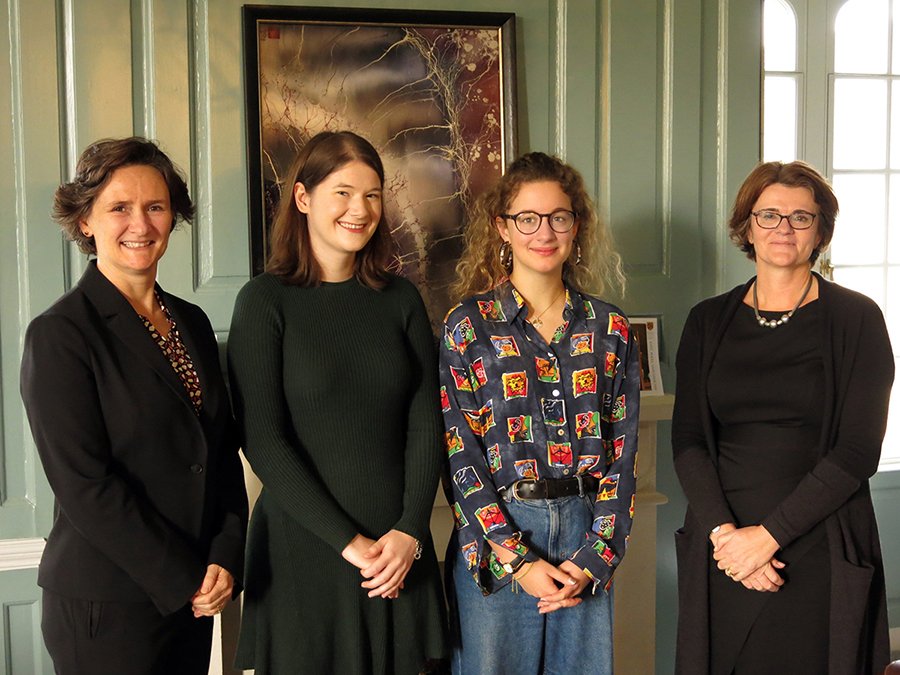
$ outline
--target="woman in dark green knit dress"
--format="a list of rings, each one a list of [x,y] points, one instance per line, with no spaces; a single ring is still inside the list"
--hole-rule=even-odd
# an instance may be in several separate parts
[[[248,540],[243,622],[235,665],[262,673],[420,673],[429,660],[445,656],[444,609],[429,523],[441,462],[440,427],[433,339],[422,301],[412,284],[385,272],[392,248],[382,209],[383,167],[370,143],[350,132],[323,132],[310,139],[295,162],[274,223],[267,273],[252,279],[238,294],[229,338],[228,359],[236,413],[244,431],[244,452],[264,486],[252,516]]]

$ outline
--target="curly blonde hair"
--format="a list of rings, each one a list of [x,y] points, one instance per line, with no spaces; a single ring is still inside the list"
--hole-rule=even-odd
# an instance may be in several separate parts
[[[577,218],[578,230],[569,260],[564,263],[562,275],[565,283],[581,292],[600,295],[609,290],[624,295],[625,281],[621,257],[614,249],[612,233],[599,218],[579,172],[556,157],[538,151],[523,155],[513,162],[496,186],[477,200],[464,235],[464,251],[456,268],[457,280],[451,289],[452,294],[459,300],[490,290],[510,276],[500,260],[499,249],[503,241],[495,224],[495,218],[506,212],[522,185],[527,183],[547,181],[557,182],[569,198]],[[578,249],[582,252],[580,262],[575,263]]]

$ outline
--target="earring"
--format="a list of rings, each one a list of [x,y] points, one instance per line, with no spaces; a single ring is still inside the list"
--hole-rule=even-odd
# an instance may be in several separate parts
[[[573,265],[577,266],[581,263],[582,259],[582,250],[579,242],[575,240],[575,254],[576,256]]]
[[[499,260],[501,265],[508,274],[512,271],[513,262],[511,246],[508,241],[503,241],[499,248]]]

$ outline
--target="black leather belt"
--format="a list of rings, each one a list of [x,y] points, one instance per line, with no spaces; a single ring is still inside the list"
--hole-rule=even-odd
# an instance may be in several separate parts
[[[523,480],[517,481],[509,486],[498,490],[501,497],[507,500],[509,496],[524,500],[537,499],[554,499],[569,496],[577,495],[581,496],[587,493],[596,492],[599,486],[599,480],[591,475],[578,475],[570,477],[557,479]]]

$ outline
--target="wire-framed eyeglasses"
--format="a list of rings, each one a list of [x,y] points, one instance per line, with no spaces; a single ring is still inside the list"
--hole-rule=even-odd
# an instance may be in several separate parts
[[[532,211],[523,211],[516,214],[500,214],[502,218],[513,220],[518,231],[522,234],[528,235],[537,232],[544,218],[546,218],[552,230],[558,233],[564,233],[571,230],[576,220],[576,213],[570,210],[559,209],[549,213],[542,214]]]
[[[766,229],[775,229],[780,226],[782,220],[787,220],[790,226],[796,230],[804,230],[811,227],[815,219],[817,214],[815,214],[800,210],[795,211],[787,215],[783,215],[773,210],[761,210],[750,213],[755,217],[757,225],[761,228]]]

